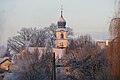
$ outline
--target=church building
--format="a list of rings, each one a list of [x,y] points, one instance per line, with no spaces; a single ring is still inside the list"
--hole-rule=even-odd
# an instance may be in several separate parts
[[[56,36],[55,43],[55,48],[52,47],[52,51],[55,52],[55,58],[57,59],[61,59],[64,55],[66,53],[66,49],[68,46],[68,41],[67,34],[68,32],[66,28],[66,22],[64,18],[63,17],[63,11],[61,8],[61,12],[59,20],[57,22]],[[46,49],[46,47],[27,47],[29,48],[25,48],[32,53],[33,53],[35,49],[38,49],[40,53],[44,53]],[[17,54],[18,56],[21,54]]]
[[[56,65],[62,65],[62,60],[64,60],[63,57],[66,52],[66,48],[68,47],[68,40],[67,35],[68,37],[68,32],[66,26],[66,22],[63,16],[63,11],[61,8],[61,14],[59,20],[57,22],[56,36],[55,43],[55,48],[51,47],[52,48],[52,52],[55,53],[55,58],[56,60],[55,61]],[[16,59],[23,59],[20,57],[24,56],[24,52],[27,50],[32,54],[33,54],[35,49],[39,49],[38,50],[40,54],[38,56],[39,60],[40,59],[42,54],[44,54],[47,49],[48,51],[47,47],[28,47],[25,49],[20,50],[20,52],[19,53],[14,55],[12,58],[12,63],[15,64],[17,63],[13,60]],[[60,75],[62,73],[60,72],[65,73],[68,75],[70,74],[69,69],[71,67],[67,66],[65,67],[57,67],[56,69],[57,73],[58,71]],[[14,69],[16,66],[13,65]]]
[[[56,48],[66,48],[68,46],[68,42],[67,33],[68,32],[66,28],[66,22],[64,18],[63,17],[63,11],[61,9],[61,16],[58,21],[57,23],[58,27],[56,30]]]

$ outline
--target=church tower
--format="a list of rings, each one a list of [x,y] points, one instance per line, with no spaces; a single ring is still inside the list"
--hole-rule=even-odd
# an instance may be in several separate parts
[[[59,48],[66,48],[68,45],[67,32],[68,32],[66,28],[66,22],[64,18],[63,17],[63,11],[61,7],[61,15],[57,23],[58,27],[56,30],[56,47]]]

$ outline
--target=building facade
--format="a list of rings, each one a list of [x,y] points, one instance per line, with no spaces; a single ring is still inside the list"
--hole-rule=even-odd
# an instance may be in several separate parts
[[[108,47],[110,41],[108,40],[98,40],[100,41],[96,41],[96,45],[100,47],[102,49],[106,48],[107,47]]]

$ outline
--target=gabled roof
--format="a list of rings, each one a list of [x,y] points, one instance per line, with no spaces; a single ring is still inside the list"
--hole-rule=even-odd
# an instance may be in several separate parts
[[[3,57],[5,58],[0,58],[0,64],[1,64],[7,60],[9,60],[11,62],[9,58],[10,57]]]

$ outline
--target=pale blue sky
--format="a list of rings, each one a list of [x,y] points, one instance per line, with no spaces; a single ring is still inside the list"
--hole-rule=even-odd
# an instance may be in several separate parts
[[[67,26],[71,27],[74,31],[76,34],[91,33],[94,39],[102,39],[106,38],[106,33],[108,32],[109,22],[114,13],[115,0],[0,0],[0,34],[2,34],[0,38],[2,43],[3,42],[5,43],[8,37],[11,37],[17,34],[17,30],[18,31],[23,27],[35,27],[40,28],[48,26],[52,23],[56,23],[60,16],[60,7],[62,3],[64,7],[64,17],[67,23]]]

